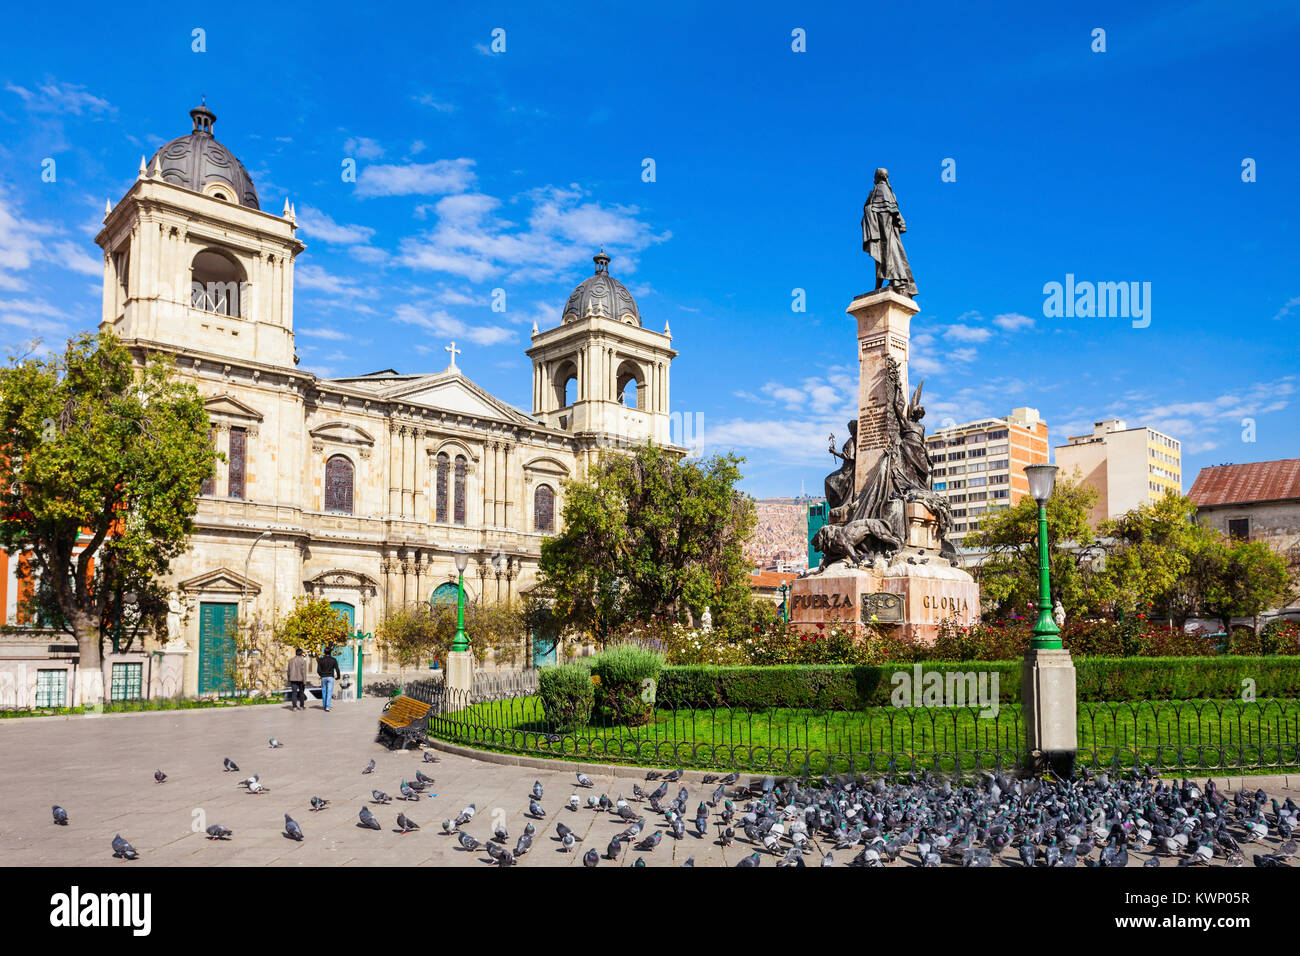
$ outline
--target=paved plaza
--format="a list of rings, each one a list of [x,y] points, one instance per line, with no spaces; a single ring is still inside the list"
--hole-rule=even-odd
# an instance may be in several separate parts
[[[630,769],[614,775],[588,769],[596,789],[576,788],[575,765],[555,764],[553,770],[511,766],[443,752],[438,763],[424,763],[421,751],[390,751],[374,739],[381,699],[339,703],[327,715],[316,702],[304,714],[273,705],[108,716],[4,720],[0,728],[0,865],[129,865],[113,859],[110,842],[118,832],[140,851],[134,866],[181,865],[483,865],[491,861],[486,851],[466,852],[440,825],[472,802],[478,812],[465,831],[486,842],[496,822],[505,822],[511,849],[523,831],[532,783],[540,779],[545,791],[533,847],[519,865],[581,866],[582,852],[593,847],[602,854],[599,866],[632,865],[641,857],[648,866],[681,865],[693,855],[697,865],[733,865],[755,850],[739,832],[732,847],[719,847],[715,813],[707,838],[696,837],[690,825],[680,843],[668,833],[654,851],[639,852],[626,843],[617,862],[603,858],[609,840],[627,825],[610,813],[564,808],[570,795],[624,794],[631,802],[633,783],[645,784],[645,771]],[[1300,779],[1294,778],[1246,778],[1248,787],[1264,786],[1271,796],[1300,798]],[[437,781],[417,803],[397,799],[401,780],[412,780],[418,769]],[[582,838],[575,853],[564,853],[554,831],[560,820]],[[688,773],[689,812],[713,790]],[[287,812],[300,824],[306,839],[300,844],[284,836],[283,815]],[[384,826],[379,832],[359,827],[357,814],[366,805]],[[203,830],[216,823],[234,831],[229,841],[209,842]],[[269,793],[249,794],[239,783],[256,772]],[[400,811],[422,827],[419,831],[398,834],[395,819]],[[53,803],[68,810],[69,826],[55,826],[50,815]],[[666,827],[663,818],[646,808],[647,834]],[[381,789],[396,799],[386,807],[372,803],[371,789]],[[815,841],[807,864],[816,865],[829,848]],[[330,800],[330,807],[319,814],[309,809],[312,795]],[[857,849],[835,852],[836,864],[848,864]],[[222,772],[225,756],[237,762],[241,773]],[[918,865],[914,849],[893,865]],[[1007,865],[1021,865],[1013,848],[1000,858]],[[1139,865],[1148,855],[1133,852],[1129,865]],[[776,858],[764,852],[761,866],[775,865]],[[152,778],[158,768],[168,775],[161,785]],[[377,766],[372,774],[360,772],[372,758]],[[1264,847],[1246,847],[1248,858]],[[271,736],[284,745],[272,750]]]

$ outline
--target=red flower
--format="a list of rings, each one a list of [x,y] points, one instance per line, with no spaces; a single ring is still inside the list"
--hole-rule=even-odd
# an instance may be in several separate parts
[[[808,637],[807,635],[801,635],[799,639],[803,642],[807,642],[809,638]]]
[[[823,622],[818,622],[816,626],[817,626],[818,630],[824,630],[825,626]]]

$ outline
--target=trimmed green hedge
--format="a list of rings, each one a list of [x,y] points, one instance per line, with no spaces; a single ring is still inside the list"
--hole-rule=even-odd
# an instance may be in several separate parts
[[[794,707],[856,709],[890,705],[897,672],[915,676],[914,664],[877,665],[677,666],[665,667],[658,682],[659,706],[682,707]],[[1258,657],[1082,658],[1075,660],[1079,701],[1131,701],[1181,699],[1240,699],[1245,679],[1253,680],[1256,698],[1300,698],[1300,656]],[[922,672],[985,672],[998,675],[999,700],[1004,704],[1020,703],[1021,661],[922,662]]]

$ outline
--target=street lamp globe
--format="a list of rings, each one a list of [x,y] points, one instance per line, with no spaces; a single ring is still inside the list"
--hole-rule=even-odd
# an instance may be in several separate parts
[[[455,551],[454,558],[457,569],[459,573],[463,574],[468,565],[469,557],[469,553],[466,549],[460,548]]]
[[[1028,480],[1030,496],[1041,505],[1049,499],[1054,489],[1055,477],[1059,466],[1043,463],[1025,466],[1025,473]]]

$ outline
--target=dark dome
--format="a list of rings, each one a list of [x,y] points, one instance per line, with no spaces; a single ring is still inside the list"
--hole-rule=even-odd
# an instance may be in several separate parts
[[[260,208],[257,193],[251,178],[241,162],[224,146],[215,140],[212,130],[216,117],[204,104],[190,111],[194,127],[189,134],[176,138],[159,149],[150,160],[147,169],[151,175],[157,162],[161,162],[162,178],[167,182],[256,209]]]
[[[631,294],[624,285],[608,273],[609,256],[602,251],[592,258],[596,265],[595,274],[579,284],[569,298],[563,310],[563,321],[568,322],[589,317],[604,317],[640,326],[641,319],[637,305]]]

